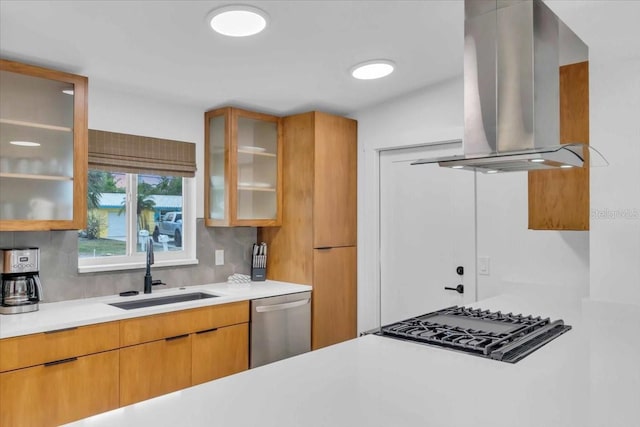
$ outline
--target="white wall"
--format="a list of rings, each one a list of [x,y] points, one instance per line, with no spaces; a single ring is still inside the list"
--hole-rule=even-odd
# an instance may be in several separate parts
[[[105,86],[90,80],[89,85],[89,128],[93,129],[196,143],[196,157],[197,165],[195,193],[197,196],[196,217],[202,218],[204,214],[203,196],[204,150],[204,112],[200,109],[171,100],[156,98],[120,91],[109,86]]]
[[[528,175],[524,173],[510,173],[490,175],[477,173],[477,257],[489,257],[489,275],[478,275],[478,299],[480,300],[506,292],[523,294],[538,293],[553,295],[555,299],[560,299],[578,304],[589,292],[589,231],[545,231],[528,229]]]
[[[640,305],[640,58],[636,52],[636,58],[614,61],[601,59],[593,52],[590,62],[590,144],[601,150],[611,165],[605,168],[591,168],[591,230],[590,235],[591,261],[591,290],[590,295],[592,299],[610,301]]]
[[[417,145],[432,142],[460,139],[463,133],[462,87],[461,78],[456,78],[354,114],[352,117],[358,121],[358,289],[358,331],[364,331],[379,326],[379,263],[376,247],[379,235],[378,222],[379,208],[377,204],[379,163],[378,150],[389,148]]]

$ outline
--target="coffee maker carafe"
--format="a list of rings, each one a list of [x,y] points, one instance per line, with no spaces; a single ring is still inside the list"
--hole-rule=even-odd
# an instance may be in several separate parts
[[[38,304],[42,297],[42,288],[39,277],[39,248],[18,248],[16,249],[3,249],[1,252],[1,261],[0,314],[13,314],[29,312],[38,310]]]

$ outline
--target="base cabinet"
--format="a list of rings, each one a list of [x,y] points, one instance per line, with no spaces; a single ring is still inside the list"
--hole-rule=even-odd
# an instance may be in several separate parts
[[[3,401],[0,413],[0,425],[4,427],[55,426],[70,422],[119,407],[118,394],[118,383],[119,349],[106,352],[49,363],[28,368],[0,373],[0,395]]]
[[[184,335],[120,349],[120,406],[124,406],[191,386],[191,335]]]
[[[249,303],[244,301],[123,320],[120,324],[121,340],[120,369],[120,405],[124,406],[248,369],[248,337]]]
[[[199,332],[192,335],[192,386],[240,372],[248,369],[248,358],[249,328],[247,323]]]
[[[0,340],[0,427],[56,426],[199,384],[248,369],[249,362],[249,301],[230,303],[133,318],[119,321],[50,331]]]
[[[357,290],[356,254],[357,250],[354,246],[320,249],[315,249],[313,258],[314,274],[312,309],[312,349],[317,349],[355,338],[357,334]]]

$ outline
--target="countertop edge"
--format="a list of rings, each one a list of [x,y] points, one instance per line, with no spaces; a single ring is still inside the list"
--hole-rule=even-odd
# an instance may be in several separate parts
[[[263,282],[252,282],[248,287],[235,287],[226,283],[216,283],[200,285],[187,286],[156,291],[151,294],[141,294],[131,297],[122,297],[114,295],[40,304],[40,309],[34,312],[0,316],[0,339],[6,339],[68,328],[78,327],[191,309],[210,306],[311,291],[312,287],[308,285],[268,280]],[[174,295],[186,292],[200,292],[211,292],[219,297],[192,301],[168,304],[130,310],[126,310],[107,305],[114,302],[141,300],[154,297]]]

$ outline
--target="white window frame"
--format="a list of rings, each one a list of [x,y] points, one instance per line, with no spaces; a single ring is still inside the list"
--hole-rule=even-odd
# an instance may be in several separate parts
[[[127,255],[91,258],[78,258],[78,273],[84,273],[141,269],[146,268],[146,253],[132,252],[132,246],[137,240],[136,212],[132,202],[137,199],[137,174],[127,174],[126,183],[126,200],[127,205],[126,214],[127,232],[126,251]],[[182,209],[183,245],[181,251],[154,251],[154,267],[162,267],[199,264],[196,255],[196,201],[195,196],[196,178],[183,178],[183,204]]]

